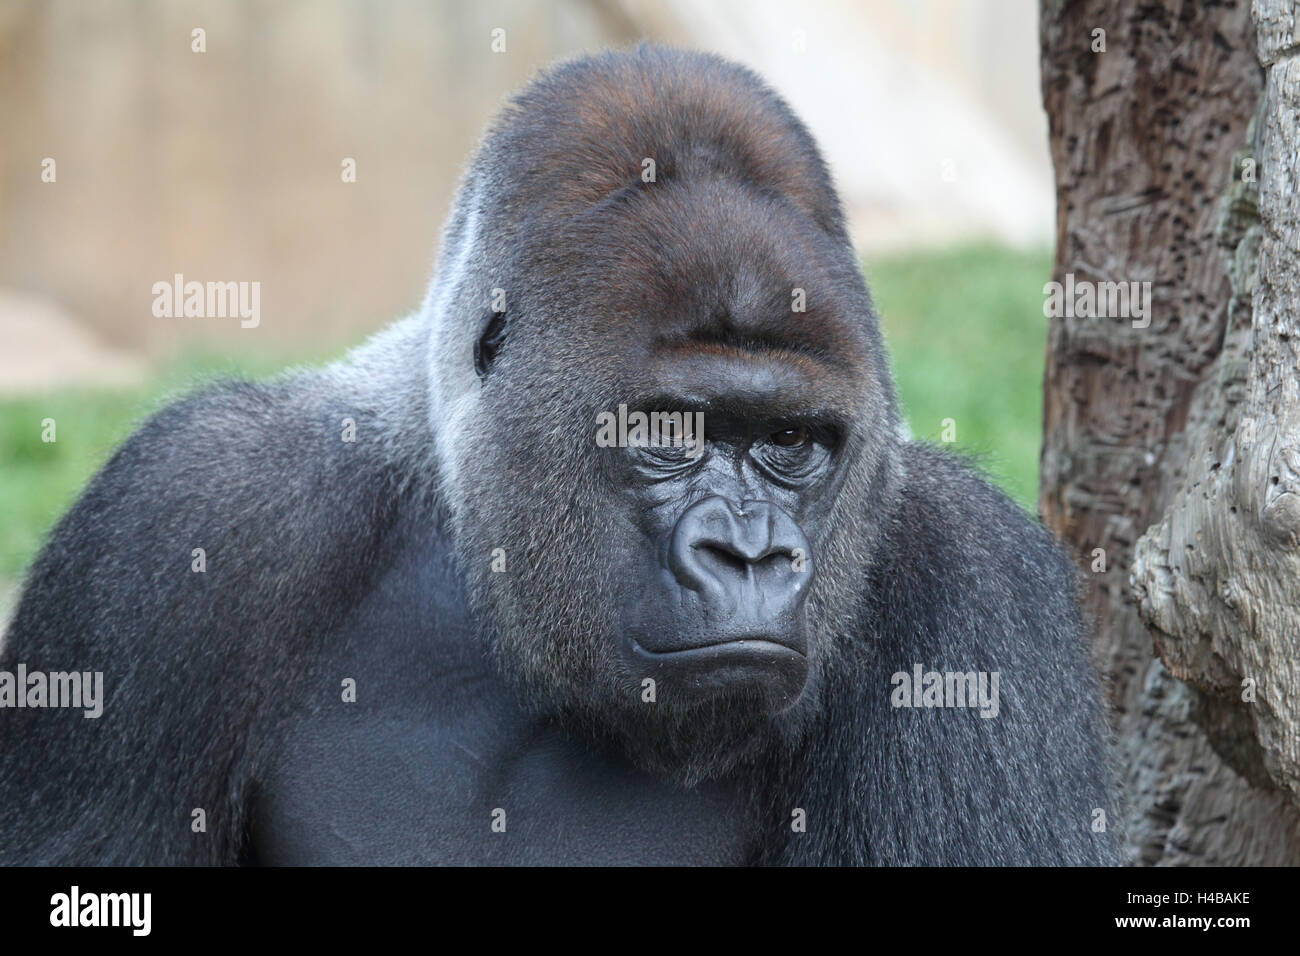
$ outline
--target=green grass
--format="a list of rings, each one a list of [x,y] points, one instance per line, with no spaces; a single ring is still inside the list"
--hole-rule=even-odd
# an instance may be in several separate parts
[[[916,436],[939,440],[944,417],[956,420],[957,448],[977,453],[984,468],[1018,501],[1032,509],[1036,494],[1045,332],[1041,288],[1050,273],[1050,255],[1017,253],[994,247],[966,247],[942,253],[928,252],[871,261],[867,270],[883,319],[906,416]],[[233,375],[262,377],[296,361],[317,361],[328,356],[318,352],[293,359],[280,355],[236,358],[195,353],[168,366],[145,386],[119,391],[68,390],[29,398],[0,400],[0,581],[16,578],[38,549],[40,542],[92,474],[144,418],[167,400],[206,380]],[[42,442],[42,420],[56,420],[57,442]]]
[[[1042,287],[1051,273],[1051,251],[1021,253],[989,245],[871,260],[866,268],[889,346],[905,416],[915,437],[940,441],[946,417],[955,420],[955,449],[975,456],[980,466],[1023,507],[1036,511],[1042,406],[1042,390],[1047,322],[1042,313]]]

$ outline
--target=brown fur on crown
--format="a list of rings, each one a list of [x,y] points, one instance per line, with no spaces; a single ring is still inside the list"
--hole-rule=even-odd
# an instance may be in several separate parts
[[[657,182],[716,174],[785,195],[827,234],[846,239],[842,213],[828,172],[810,136],[785,103],[752,71],[711,54],[644,45],[629,51],[612,51],[563,63],[546,71],[512,99],[485,139],[484,149],[517,160],[502,181],[509,191],[508,207],[550,219],[605,199],[623,187],[640,183],[644,158],[655,160]]]

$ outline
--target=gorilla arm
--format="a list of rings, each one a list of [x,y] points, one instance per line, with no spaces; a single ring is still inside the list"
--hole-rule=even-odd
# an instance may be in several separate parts
[[[90,720],[74,709],[0,709],[0,864],[121,864],[234,863],[239,859],[247,793],[276,695],[290,693],[314,639],[363,590],[385,529],[399,497],[386,469],[367,456],[366,444],[341,441],[341,418],[352,416],[363,436],[370,418],[360,409],[326,407],[310,377],[267,385],[235,384],[202,393],[158,413],[116,453],[57,527],[33,567],[0,655],[0,669],[12,671],[20,661],[31,671],[103,671],[105,700],[102,717]],[[192,832],[193,810],[203,809],[207,832]],[[204,552],[204,571],[196,570],[199,548]]]

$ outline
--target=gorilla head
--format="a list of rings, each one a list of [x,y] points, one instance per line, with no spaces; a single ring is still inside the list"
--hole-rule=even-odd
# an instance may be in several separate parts
[[[533,705],[625,748],[642,766],[688,782],[721,774],[770,746],[796,747],[819,712],[823,687],[860,633],[869,567],[898,483],[897,411],[876,321],[825,166],[805,129],[782,102],[749,71],[707,55],[644,48],[569,63],[541,77],[512,102],[484,142],[462,185],[425,311],[433,318],[431,392],[440,479],[472,605],[505,672]],[[597,432],[621,406],[624,419],[639,411],[703,415],[704,450],[679,446],[602,447]]]

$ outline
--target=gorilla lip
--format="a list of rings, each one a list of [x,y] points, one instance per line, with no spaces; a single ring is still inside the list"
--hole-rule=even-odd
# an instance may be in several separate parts
[[[670,658],[674,660],[692,659],[713,656],[708,652],[725,653],[727,649],[744,650],[751,652],[781,656],[788,654],[803,658],[807,656],[803,651],[786,643],[765,638],[739,638],[692,647],[660,651],[646,648],[634,639],[631,640],[633,651],[638,655],[650,660],[661,660]]]
[[[689,694],[701,692],[732,692],[743,688],[758,689],[772,710],[784,710],[800,697],[808,675],[809,666],[806,654],[787,645],[765,638],[754,639],[744,638],[688,648],[658,652],[646,649],[634,639],[629,640],[633,660],[639,664],[652,666],[654,675],[671,676],[679,687]]]

